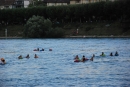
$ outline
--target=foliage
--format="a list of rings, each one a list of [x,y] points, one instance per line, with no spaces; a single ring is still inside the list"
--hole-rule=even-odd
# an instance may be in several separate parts
[[[44,4],[42,0],[33,0],[32,3],[29,4],[29,7],[33,7],[42,6],[46,6],[46,4]]]
[[[63,6],[48,6],[50,7],[38,5],[38,8],[37,6],[28,8],[9,9],[6,9],[0,10],[0,22],[4,21],[5,22],[13,23],[24,24],[26,20],[27,20],[34,15],[36,15],[43,16],[46,20],[47,18],[49,19],[53,22],[67,22],[65,23],[72,22],[78,22],[95,21],[113,20],[119,20],[123,18],[128,19],[129,19],[130,13],[130,0],[122,0],[124,1],[106,2],[101,2],[86,4],[71,5]],[[34,1],[37,2],[41,2],[39,1]]]
[[[38,22],[34,22],[31,27],[33,28],[30,33],[33,33],[31,34],[28,33],[24,35],[29,35],[29,37],[36,37],[34,36],[41,37],[45,37],[50,35],[47,35],[48,30],[50,31],[54,31],[50,29],[53,29],[58,30],[54,28],[52,28],[53,24],[60,23],[58,24],[69,23],[77,23],[94,22],[92,21],[98,22],[111,21],[115,21],[119,20],[121,24],[122,23],[126,23],[128,25],[123,25],[124,29],[127,29],[125,28],[126,26],[128,30],[129,29],[130,13],[130,0],[121,0],[112,2],[106,1],[108,2],[101,2],[86,4],[69,5],[65,6],[44,6],[36,0],[33,6],[28,8],[7,9],[4,9],[0,10],[0,24],[6,25],[7,24],[12,25],[19,24],[23,25],[26,24],[27,20],[30,20],[30,16],[31,17],[34,15],[44,17],[42,22],[40,26],[39,26]],[[38,28],[36,33],[34,30],[36,28]],[[47,20],[49,20],[53,23],[49,23]],[[47,22],[48,24],[48,25],[43,23]],[[42,28],[45,27],[47,28]],[[27,28],[26,31],[28,30]],[[48,19],[46,20],[44,19]],[[40,36],[37,36],[38,35]]]
[[[25,26],[25,28],[24,33],[26,37],[41,37],[42,33],[43,33],[44,19],[43,17],[37,16],[34,15],[33,17],[28,20]]]
[[[44,33],[48,30],[47,29],[51,27],[51,22],[49,20],[45,20],[43,17],[39,16],[37,16],[33,15],[32,18],[29,19],[26,24],[25,27],[24,33],[26,37],[30,37],[35,38],[44,37],[46,33]]]
[[[54,28],[53,30],[52,26],[52,22],[48,19],[44,19],[43,17],[39,16],[37,16],[33,15],[32,18],[29,19],[25,25],[25,28],[24,33],[25,37],[35,38],[46,37],[52,37],[50,38],[54,37],[58,38],[56,37],[61,37],[65,34],[64,33],[63,29],[59,28]]]

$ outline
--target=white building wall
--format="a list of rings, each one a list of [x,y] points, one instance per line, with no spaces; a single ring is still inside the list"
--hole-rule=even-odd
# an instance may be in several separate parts
[[[12,9],[12,5],[10,5],[9,8]]]
[[[26,1],[24,0],[24,8],[27,8],[29,4],[29,1],[27,0]]]
[[[55,6],[55,3],[47,3],[47,6]]]
[[[0,6],[0,9],[4,9],[4,6]]]
[[[114,0],[108,0],[111,1],[116,1]]]
[[[47,3],[47,6],[56,6],[63,5],[67,5],[67,3]]]

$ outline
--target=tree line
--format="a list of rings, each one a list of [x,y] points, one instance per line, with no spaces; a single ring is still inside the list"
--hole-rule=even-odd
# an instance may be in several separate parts
[[[80,22],[95,21],[113,20],[129,20],[130,18],[130,0],[121,0],[123,1],[107,2],[101,2],[86,4],[73,5],[61,6],[41,6],[25,8],[9,9],[4,9],[0,10],[0,24],[26,24],[27,20],[34,15],[39,16],[41,16],[52,21],[52,23],[61,23],[76,22]]]

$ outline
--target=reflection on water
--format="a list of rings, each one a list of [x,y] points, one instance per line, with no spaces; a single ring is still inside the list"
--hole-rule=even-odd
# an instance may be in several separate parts
[[[110,38],[87,38],[89,39],[81,38],[75,38],[77,39],[72,38],[66,39],[5,39],[0,39],[0,57],[4,57],[6,60],[7,64],[5,65],[0,65],[0,87],[129,87],[130,85],[130,72],[129,74],[130,68],[130,47],[130,39],[128,38],[118,38],[114,39]],[[80,59],[84,54],[87,58],[91,58],[91,57],[94,53],[96,55],[94,59],[94,61],[88,61],[84,63],[80,62],[79,63],[75,63],[73,59],[75,55],[79,55]],[[25,58],[21,59],[16,58],[21,54],[24,58],[28,53],[30,56],[29,60]],[[110,52],[116,53],[114,52],[118,51],[119,52],[119,56],[109,56]],[[45,51],[32,51],[37,48],[42,49],[43,47]],[[106,55],[106,57],[100,57],[101,52],[104,52]],[[35,59],[33,54],[37,54],[40,58]],[[49,48],[52,48],[53,51],[49,51]]]

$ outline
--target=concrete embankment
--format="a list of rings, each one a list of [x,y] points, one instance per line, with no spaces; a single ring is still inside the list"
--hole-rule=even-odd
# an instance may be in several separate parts
[[[68,36],[66,37],[75,38],[130,38],[130,36],[88,36],[82,35],[84,36]]]
[[[23,37],[0,37],[0,39],[21,39]]]

